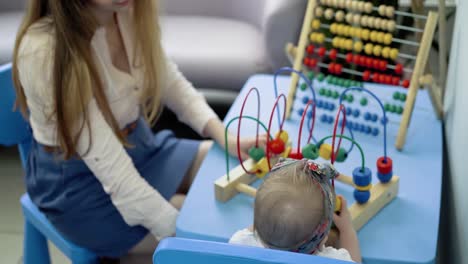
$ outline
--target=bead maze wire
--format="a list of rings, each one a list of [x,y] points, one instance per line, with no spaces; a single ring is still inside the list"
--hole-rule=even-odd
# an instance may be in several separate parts
[[[340,137],[335,153],[335,142],[337,129],[339,121],[340,114],[343,113],[343,116],[341,128],[341,133],[339,134],[343,135],[345,127],[346,121],[346,110],[343,104],[340,104],[335,120],[335,124],[334,125],[332,141],[331,158],[331,164],[334,165],[335,160],[341,144],[342,138]],[[334,178],[332,178],[332,186],[334,189]]]
[[[260,98],[260,94],[257,88],[256,87],[252,87],[248,92],[244,99],[241,109],[240,114],[240,118],[238,123],[237,138],[237,144],[236,142],[238,159],[242,167],[246,173],[251,174],[255,173],[256,172],[251,172],[247,171],[247,170],[243,164],[241,156],[240,141],[240,131],[242,118],[244,109],[246,105],[248,99],[250,95],[253,91],[255,91],[257,96],[257,118],[259,121],[260,117],[260,105],[261,101]],[[255,147],[258,148],[259,128],[259,123],[257,123],[256,136],[256,143]]]
[[[384,144],[384,161],[386,164],[387,160],[387,124],[388,120],[386,114],[385,109],[382,102],[381,101],[374,93],[364,88],[360,87],[350,87],[343,91],[341,95],[340,94],[339,102],[341,106],[343,99],[343,98],[346,93],[353,90],[359,91],[363,91],[367,93],[373,97],[378,103],[381,109],[383,114],[383,118],[382,122],[384,129],[384,140],[383,138]]]
[[[353,139],[343,135],[334,135],[337,137],[345,139],[351,142],[357,146],[360,152],[361,156],[361,170],[364,171],[365,167],[365,158],[364,153],[360,145]],[[321,139],[318,144],[320,145],[324,143],[324,141],[333,137],[333,135],[329,135],[331,136],[327,136]]]
[[[243,117],[238,116],[233,118],[227,123],[225,130],[225,154],[226,164],[227,180],[230,181],[229,166],[229,158],[228,139],[228,130],[231,124],[235,121],[242,118],[249,119],[257,122],[265,131],[265,132],[269,132],[268,131],[266,126],[258,119],[254,117],[248,116],[241,116]],[[268,133],[267,136],[267,138],[272,138],[272,136]]]
[[[284,99],[284,107],[283,116],[282,120],[278,119],[279,123],[279,129],[278,133],[280,133],[283,131],[283,127],[286,116],[287,100],[285,95],[283,94],[279,94],[281,95],[277,96],[272,110],[271,113],[269,121],[267,133],[268,135],[270,134],[273,117],[276,108],[278,115],[279,113],[279,109],[278,107],[279,99],[282,98]],[[266,150],[266,157],[269,168],[270,171],[271,169],[270,156],[270,144],[269,137],[267,137]],[[286,143],[288,142],[283,142]]]
[[[311,119],[312,123],[313,124],[308,126],[309,130],[309,135],[307,143],[309,144],[311,139],[312,139],[315,122],[316,105],[314,101],[310,100],[309,100],[302,115],[301,121],[300,123],[298,139],[297,148],[297,153],[300,153],[300,149],[301,143],[300,145],[302,135],[302,131],[303,125],[307,111],[310,105],[312,105],[312,114]]]

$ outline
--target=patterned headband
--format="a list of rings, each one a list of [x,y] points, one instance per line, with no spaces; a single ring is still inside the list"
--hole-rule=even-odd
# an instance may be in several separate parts
[[[277,164],[270,170],[273,172],[286,167],[300,162],[304,163],[304,172],[311,176],[311,177],[320,187],[324,200],[324,206],[326,213],[318,226],[311,234],[310,238],[300,243],[299,245],[286,250],[296,252],[310,254],[316,252],[321,242],[325,236],[325,234],[328,234],[331,227],[332,221],[335,196],[330,184],[330,180],[337,177],[339,174],[331,164],[318,164],[311,160],[303,159],[302,160],[288,159],[281,158]]]

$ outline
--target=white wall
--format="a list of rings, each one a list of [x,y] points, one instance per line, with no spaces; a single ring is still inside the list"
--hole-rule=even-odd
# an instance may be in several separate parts
[[[446,201],[448,204],[443,207],[448,210],[442,212],[441,217],[448,217],[447,226],[441,226],[441,237],[446,237],[447,243],[443,250],[447,250],[446,254],[450,256],[450,263],[468,263],[468,153],[468,28],[468,0],[463,0],[458,2],[451,52],[447,88],[445,100],[445,105],[446,119],[445,125],[446,139],[448,150],[448,157],[451,175],[443,175],[449,177],[446,182],[449,185],[445,187],[446,195]]]

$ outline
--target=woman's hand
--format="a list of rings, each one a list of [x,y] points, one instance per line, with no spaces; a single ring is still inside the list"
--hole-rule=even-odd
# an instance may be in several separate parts
[[[240,138],[240,156],[242,160],[245,160],[249,158],[249,151],[252,147],[256,147],[257,141],[255,135],[254,137]],[[228,150],[230,154],[231,155],[235,157],[239,156],[238,155],[237,142],[237,137],[233,135],[229,134],[231,135],[228,135]],[[258,136],[258,147],[264,150],[265,151],[266,142],[267,140],[267,136],[268,135],[264,134]]]

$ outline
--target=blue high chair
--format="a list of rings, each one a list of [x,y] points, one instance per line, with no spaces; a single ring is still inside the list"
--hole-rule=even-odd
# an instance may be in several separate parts
[[[24,249],[23,256],[25,264],[50,264],[50,258],[47,240],[51,241],[59,250],[71,260],[73,264],[91,264],[98,263],[98,258],[94,253],[84,248],[78,246],[68,241],[60,235],[47,219],[32,202],[28,194],[24,194],[20,200],[25,221],[24,236]],[[0,145],[10,146],[14,145],[18,145],[23,166],[23,169],[29,152],[31,136],[30,128],[18,111],[13,112],[15,99],[16,98],[12,80],[11,64],[0,66],[0,124],[2,124],[2,129],[0,129]]]
[[[235,245],[224,243],[178,238],[166,238],[160,242],[153,256],[153,263],[156,264],[249,264],[269,264],[273,263],[292,264],[345,264],[350,262],[337,260],[315,256],[284,251],[275,250],[253,247]]]

